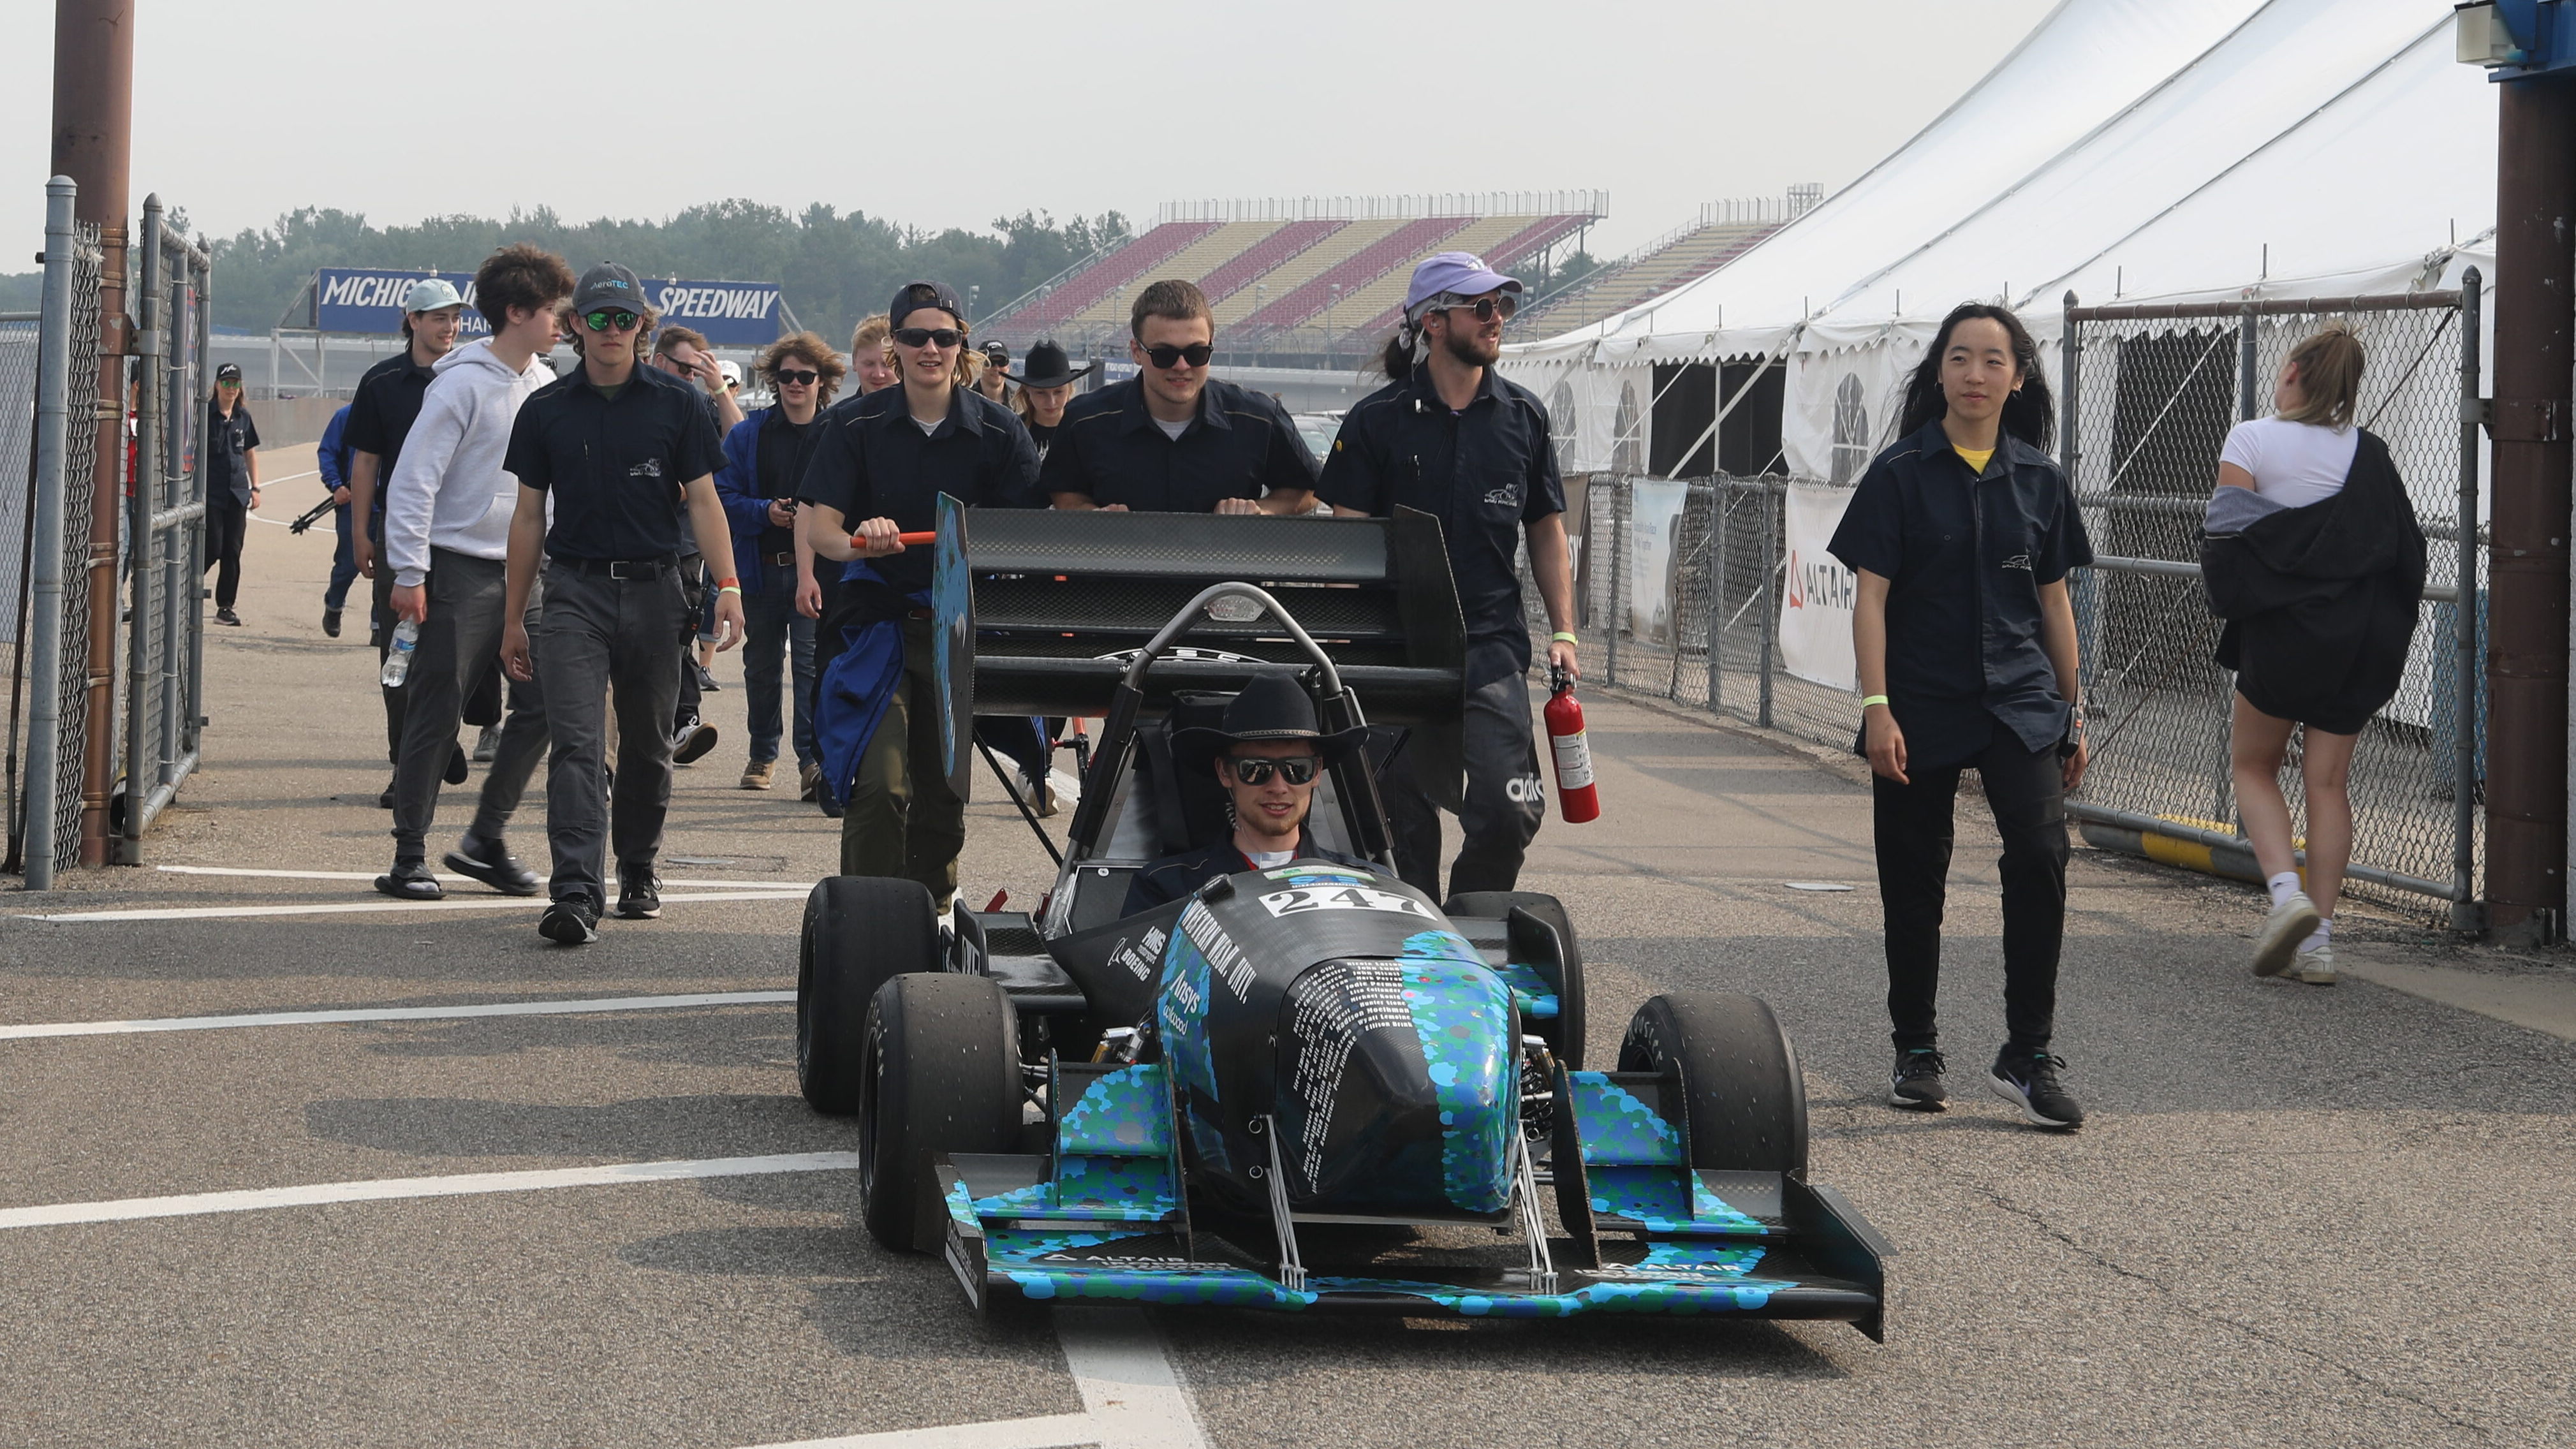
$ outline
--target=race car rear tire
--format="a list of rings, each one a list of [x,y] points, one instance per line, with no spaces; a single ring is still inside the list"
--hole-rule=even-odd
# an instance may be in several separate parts
[[[815,1111],[843,1117],[859,1109],[859,1064],[868,1009],[879,988],[896,974],[939,970],[941,945],[931,894],[916,881],[836,875],[819,881],[809,894],[798,943],[797,1062],[800,1091]]]
[[[1693,1168],[1775,1172],[1802,1176],[1808,1166],[1808,1121],[1803,1085],[1793,1046],[1766,1002],[1744,993],[1674,992],[1650,998],[1633,1016],[1619,1053],[1619,1071],[1665,1071],[1678,1066],[1688,1104],[1688,1130]]]
[[[1582,955],[1578,939],[1561,902],[1550,894],[1517,891],[1463,892],[1451,898],[1444,908],[1446,915],[1503,920],[1515,906],[1526,910],[1555,929],[1564,953],[1565,989],[1559,993],[1559,1014],[1553,1023],[1534,1023],[1532,1028],[1548,1041],[1554,1054],[1571,1069],[1582,1069],[1587,1015]]]
[[[869,1012],[860,1064],[859,1158],[863,1221],[877,1241],[890,1249],[940,1250],[946,1211],[939,1197],[936,1163],[950,1153],[1008,1153],[1018,1149],[1022,1100],[1016,1010],[999,982],[987,977],[956,973],[898,975],[880,988]]]

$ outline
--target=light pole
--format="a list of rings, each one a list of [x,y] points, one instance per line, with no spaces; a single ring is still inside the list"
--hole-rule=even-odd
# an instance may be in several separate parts
[[[1342,288],[1338,284],[1331,286],[1324,340],[1326,370],[1330,370],[1334,366],[1336,356],[1335,319]]]
[[[965,321],[970,330],[973,325],[980,289],[979,285],[971,284],[968,290],[967,305],[968,316]]]
[[[1251,318],[1257,321],[1265,304],[1266,294],[1266,283],[1256,283],[1254,288],[1256,296],[1255,306],[1252,311]],[[1255,356],[1255,365],[1259,365],[1260,338],[1256,331],[1253,339]]]

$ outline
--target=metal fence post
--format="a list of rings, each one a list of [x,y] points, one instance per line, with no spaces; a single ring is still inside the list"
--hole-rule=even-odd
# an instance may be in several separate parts
[[[1778,543],[1779,511],[1773,505],[1774,491],[1766,480],[1758,493],[1762,509],[1762,539],[1764,566],[1761,581],[1760,647],[1757,724],[1765,729],[1773,727],[1774,682],[1773,677],[1777,600],[1773,577],[1781,559]],[[1779,497],[1784,508],[1786,483],[1780,486]]]
[[[2081,518],[2082,500],[2079,474],[2081,443],[2082,321],[2077,315],[2079,296],[2071,289],[2063,295],[2064,317],[2061,339],[2061,387],[2059,401],[2059,435],[2061,467]],[[2098,669],[2095,647],[2100,581],[2095,570],[2086,568],[2070,578],[2070,593],[2077,626],[2079,667],[2078,686],[2080,692],[2092,689]]]
[[[30,630],[21,648],[28,652],[31,696],[24,801],[26,816],[25,885],[30,891],[51,889],[55,870],[64,581],[64,481],[70,430],[69,406],[74,272],[76,182],[59,175],[49,180],[39,350],[35,495],[32,501]]]
[[[1733,481],[1730,476],[1720,472],[1712,477],[1711,495],[1712,515],[1709,533],[1711,556],[1707,631],[1708,687],[1707,706],[1712,714],[1722,713],[1723,640],[1726,605],[1728,492]]]
[[[1610,619],[1607,625],[1605,681],[1613,688],[1619,684],[1619,640],[1627,619],[1626,540],[1631,479],[1619,474],[1612,479],[1611,578]]]
[[[2457,650],[2453,796],[2454,821],[2451,925],[2455,930],[2482,931],[2486,925],[2483,904],[2475,898],[2476,800],[2483,689],[2479,621],[2483,612],[2479,584],[2478,501],[2482,380],[2480,358],[2483,278],[2479,269],[2471,266],[2461,276],[2460,449],[2455,547],[2455,646]]]
[[[157,783],[158,689],[150,646],[159,584],[160,536],[152,521],[157,501],[164,378],[161,361],[167,350],[168,270],[164,249],[162,204],[156,192],[145,199],[141,232],[139,335],[136,351],[142,363],[143,394],[137,404],[136,471],[128,499],[128,546],[131,561],[126,674],[125,804],[121,826],[108,841],[111,864],[139,865],[149,797]]]

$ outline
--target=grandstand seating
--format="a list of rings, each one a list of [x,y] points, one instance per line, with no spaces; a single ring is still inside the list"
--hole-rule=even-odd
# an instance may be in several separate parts
[[[1159,277],[1197,277],[1256,246],[1284,225],[1276,220],[1233,221],[1219,225],[1152,266],[1150,275],[1140,273],[1124,285],[1123,292],[1113,285],[1112,291],[1068,318],[1075,326],[1104,325],[1125,328],[1136,291]]]
[[[1218,219],[1162,220],[1131,242],[1092,261],[1047,292],[978,318],[978,335],[1024,346],[1049,335],[1090,350],[1115,349],[1126,328],[1128,304],[1141,286],[1165,276],[1194,279],[1211,299],[1220,331],[1250,327],[1236,337],[1297,354],[1356,331],[1391,325],[1414,262],[1437,251],[1466,248],[1505,270],[1564,240],[1599,217],[1605,199],[1599,193],[1553,193],[1475,198],[1343,198],[1233,204],[1189,211],[1177,202],[1163,214]]]
[[[1257,245],[1208,272],[1199,283],[1212,303],[1223,302],[1295,257],[1324,242],[1351,224],[1343,220],[1299,220],[1286,223]]]
[[[1158,225],[1066,281],[1053,292],[1013,312],[1009,321],[1023,330],[1059,324],[1108,297],[1115,288],[1132,283],[1194,243],[1226,224],[1214,222],[1168,222]]]
[[[1378,240],[1350,254],[1336,264],[1278,296],[1244,319],[1253,328],[1283,328],[1296,326],[1332,309],[1346,319],[1365,314],[1335,306],[1332,290],[1337,285],[1345,295],[1401,266],[1406,266],[1429,253],[1445,249],[1444,242],[1472,225],[1470,217],[1422,217],[1401,223]]]
[[[1695,228],[1611,266],[1523,314],[1515,329],[1526,340],[1559,335],[1597,322],[1660,297],[1721,268],[1785,225],[1784,219],[1724,221]]]

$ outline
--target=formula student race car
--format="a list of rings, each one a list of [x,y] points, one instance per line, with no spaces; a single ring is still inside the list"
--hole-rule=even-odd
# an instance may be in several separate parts
[[[1464,634],[1435,519],[1358,520],[965,511],[942,500],[935,590],[947,765],[962,791],[976,713],[1105,715],[1053,888],[1035,913],[956,910],[953,933],[940,930],[928,892],[910,881],[837,876],[816,885],[798,947],[798,1071],[803,1094],[820,1112],[857,1117],[862,1219],[882,1244],[943,1254],[973,1303],[1076,1299],[1489,1317],[1621,1312],[1842,1320],[1881,1338],[1885,1242],[1838,1193],[1807,1181],[1806,1106],[1792,1046],[1765,1004],[1749,996],[1679,992],[1651,998],[1629,1022],[1613,1071],[1585,1069],[1583,960],[1565,910],[1548,895],[1494,892],[1435,902],[1397,879],[1373,775],[1401,734],[1388,728],[1326,772],[1309,826],[1321,846],[1373,863],[1361,869],[1315,859],[1216,880],[1186,899],[1121,918],[1131,875],[1148,860],[1220,838],[1228,828],[1217,783],[1173,771],[1171,734],[1216,717],[1254,673],[1287,672],[1311,692],[1326,733],[1361,725],[1364,689],[1384,726],[1455,727]],[[1564,1236],[1550,1236],[1541,1193],[1551,1191]]]

